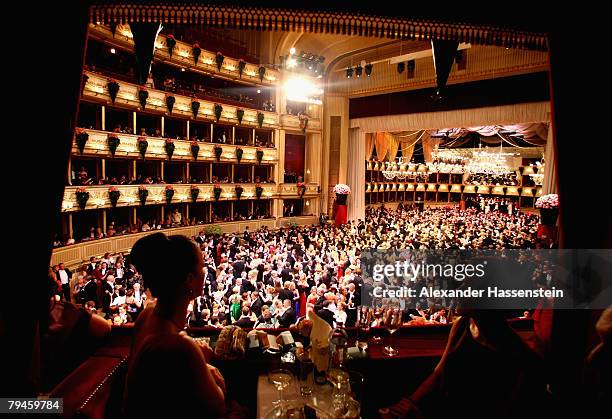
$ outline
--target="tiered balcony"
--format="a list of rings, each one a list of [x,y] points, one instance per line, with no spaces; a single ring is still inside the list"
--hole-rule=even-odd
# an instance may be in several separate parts
[[[84,210],[112,208],[109,196],[109,188],[115,187],[121,192],[116,207],[128,207],[141,206],[138,190],[142,186],[146,187],[148,194],[145,205],[157,205],[167,203],[165,192],[167,184],[154,184],[150,185],[115,185],[78,186],[69,186],[65,188],[62,206],[62,212],[74,212],[80,210],[76,197],[77,189],[84,188],[90,195]],[[174,194],[170,203],[174,204],[181,203],[193,203],[191,195],[191,187],[197,187],[200,191],[196,202],[214,202],[214,184],[173,184]],[[282,199],[299,198],[297,184],[278,184],[263,183],[259,185],[263,188],[261,199]],[[218,201],[234,201],[238,199],[236,195],[235,187],[238,183],[225,183],[220,185],[222,190]],[[256,184],[240,184],[243,188],[241,200],[256,200]],[[318,196],[318,184],[307,184],[303,198],[313,198]]]
[[[216,52],[204,50],[202,49],[197,65],[194,61],[191,44],[177,40],[171,57],[167,47],[166,36],[160,34],[157,38],[155,46],[154,59],[180,67],[184,67],[221,77],[238,81],[244,81],[260,85],[276,85],[280,79],[280,71],[273,69],[267,68],[262,81],[259,74],[260,65],[247,62],[241,77],[238,68],[239,59],[229,57],[225,57],[220,72],[217,68],[216,59]],[[134,46],[133,37],[128,28],[117,30],[114,36],[108,26],[91,24],[89,28],[91,37],[133,52]]]
[[[223,150],[219,162],[239,163],[236,156],[236,149],[240,148],[244,151],[240,162],[253,164],[258,163],[256,154],[258,148],[253,146],[220,144],[198,141],[199,149],[196,160],[192,154],[190,141],[174,140],[175,148],[171,160],[215,162],[216,158],[214,148],[220,146]],[[108,137],[111,133],[104,131],[86,129],[85,131],[89,136],[82,155],[102,157],[112,157],[108,144]],[[138,141],[139,135],[112,133],[119,138],[120,142],[114,157],[122,157],[139,158]],[[146,136],[148,146],[146,152],[146,158],[161,159],[167,159],[167,154],[165,150],[165,138]],[[261,164],[274,164],[279,161],[278,149],[264,147],[262,160]],[[72,156],[79,156],[80,152],[75,142],[73,142]]]
[[[198,121],[215,121],[214,109],[216,102],[197,99],[200,104],[197,117],[193,118],[192,105],[192,98],[176,94],[148,88],[148,96],[145,109],[149,112],[168,116],[168,110],[165,99],[167,95],[176,97],[171,115],[194,119]],[[262,128],[278,128],[279,122],[278,114],[270,112],[260,111],[223,104],[223,109],[219,122],[238,125],[237,110],[243,108],[244,114],[241,125],[258,127],[258,113],[263,114]],[[87,77],[83,92],[83,99],[110,104],[111,100],[107,86],[109,78],[101,74],[88,71],[84,73]],[[114,105],[120,107],[126,107],[135,110],[142,109],[139,100],[138,91],[141,86],[123,81],[117,81],[119,88]]]

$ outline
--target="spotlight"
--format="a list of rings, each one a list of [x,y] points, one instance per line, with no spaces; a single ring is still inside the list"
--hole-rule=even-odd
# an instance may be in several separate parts
[[[296,50],[294,47],[291,47],[290,50],[290,54],[293,55],[295,54]]]
[[[355,73],[357,78],[361,77],[363,69],[364,68],[360,65],[362,64],[358,64],[355,69]]]
[[[115,54],[116,52],[115,48],[111,48],[110,51],[111,54]]]
[[[373,66],[371,63],[367,63],[369,64],[366,64],[365,69],[366,76],[370,77],[369,76],[371,75]]]
[[[257,89],[257,94],[260,94],[261,92],[261,90],[259,89]]]
[[[405,63],[403,62],[399,62],[397,65],[397,71],[399,74],[403,73],[403,72],[405,68]]]
[[[346,76],[347,78],[351,78],[353,74],[353,69],[352,67],[348,67],[346,71]]]
[[[181,68],[181,71],[184,72],[186,71],[185,68]]]

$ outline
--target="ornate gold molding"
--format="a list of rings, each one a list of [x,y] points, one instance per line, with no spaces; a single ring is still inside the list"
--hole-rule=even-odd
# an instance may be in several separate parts
[[[242,145],[229,145],[198,141],[197,143],[200,148],[198,152],[198,159],[194,160],[191,151],[191,141],[173,140],[175,147],[172,160],[196,162],[216,162],[214,148],[219,145],[223,150],[221,155],[220,162],[229,163],[238,163],[236,156],[236,149],[240,147],[243,151],[241,163],[257,164],[256,152],[258,147]],[[111,157],[108,142],[110,132],[85,129],[89,136],[82,155],[102,157]],[[140,157],[137,145],[139,135],[111,133],[121,139],[115,154],[116,158],[125,157],[136,158]],[[165,138],[146,136],[148,144],[146,155],[147,159],[167,159],[167,154],[165,150]],[[279,156],[277,148],[262,148],[263,152],[262,164],[274,164],[278,162]],[[77,157],[81,155],[74,141],[72,151],[72,156]]]
[[[478,25],[419,20],[346,13],[314,12],[295,10],[263,8],[245,8],[226,5],[189,5],[169,2],[165,4],[117,4],[95,5],[90,8],[90,23],[98,24],[144,22],[157,22],[177,24],[197,24],[223,28],[280,31],[289,31],[340,34],[344,35],[382,37],[398,39],[425,40],[435,39],[456,41],[482,45],[493,45],[513,48],[547,50],[547,34],[513,30],[492,25]]]
[[[203,49],[196,65],[191,52],[192,48],[190,44],[177,40],[171,57],[168,51],[165,35],[159,34],[156,40],[154,58],[180,67],[185,67],[212,75],[242,82],[250,82],[254,85],[277,85],[280,80],[280,71],[268,67],[262,81],[258,73],[259,65],[247,62],[241,78],[239,77],[238,64],[240,60],[236,58],[225,57],[221,72],[218,71],[215,60],[216,52],[208,51]],[[116,45],[133,51],[134,43],[131,33],[128,28],[117,30],[114,36],[108,26],[90,24],[89,33],[92,38]]]
[[[69,186],[65,188],[62,206],[62,212],[74,212],[80,210],[76,199],[77,189],[84,188],[90,195],[84,210],[112,208],[108,193],[111,186],[119,190],[120,196],[116,207],[128,207],[141,206],[138,192],[140,186],[145,186],[148,191],[148,194],[145,205],[155,205],[166,204],[165,188],[169,184],[154,184],[152,185],[106,185],[84,186]],[[215,202],[214,195],[214,184],[171,184],[174,194],[171,203],[193,203],[191,196],[191,186],[197,187],[200,191],[196,202]],[[267,183],[259,184],[263,189],[261,199],[268,199],[299,198],[296,184],[283,184],[279,185]],[[220,184],[222,191],[218,201],[236,201],[235,186],[239,183],[224,183]],[[255,183],[240,184],[243,188],[241,200],[252,200],[256,199]],[[303,198],[313,198],[318,196],[318,184],[308,184]]]
[[[146,110],[168,116],[180,116],[194,120],[191,108],[192,98],[174,93],[169,93],[147,87],[148,95],[146,102]],[[238,124],[236,113],[237,109],[244,109],[244,114],[241,126],[257,128],[257,114],[261,112],[264,116],[263,128],[278,128],[279,118],[277,113],[262,111],[230,105],[223,103],[219,103],[223,108],[220,123]],[[83,98],[110,104],[111,100],[109,94],[107,85],[109,78],[100,73],[84,72],[88,78],[84,87]],[[130,107],[135,110],[140,109],[140,103],[138,97],[138,85],[122,81],[116,80],[119,85],[119,90],[114,104]],[[200,105],[196,120],[211,122],[215,121],[214,107],[217,102],[196,98]],[[172,114],[168,115],[165,100],[167,94],[175,97]]]

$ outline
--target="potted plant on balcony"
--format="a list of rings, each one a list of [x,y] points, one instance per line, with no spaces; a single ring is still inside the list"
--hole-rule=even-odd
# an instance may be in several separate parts
[[[260,81],[263,81],[264,75],[265,77],[266,69],[264,66],[260,66],[258,70],[258,74],[259,74]]]
[[[216,183],[214,186],[213,190],[214,196],[215,201],[218,201],[220,197],[222,190],[222,189],[219,183]]]
[[[217,104],[215,104],[214,107],[214,113],[216,122],[218,123],[222,114],[223,108],[221,105]]]
[[[80,209],[84,210],[87,204],[88,200],[90,196],[89,192],[84,188],[77,188],[77,189],[75,193],[76,200]]]
[[[245,68],[246,68],[246,62],[242,59],[240,59],[238,63],[238,66],[239,78],[241,78]]]
[[[191,153],[195,161],[197,159],[199,153],[200,147],[197,141],[193,140],[195,141],[191,141],[190,145]]]
[[[166,138],[164,147],[166,152],[168,156],[168,158],[170,161],[172,157],[175,149],[175,145],[173,140],[171,139],[167,139]]]
[[[299,120],[299,125],[303,132],[305,133],[308,125],[309,120],[307,116],[303,114],[300,113],[298,116]]]
[[[113,208],[117,206],[118,200],[121,194],[120,190],[115,186],[111,186],[108,191],[108,193],[109,199]]]
[[[171,58],[173,54],[173,50],[176,45],[176,41],[173,35],[171,34],[169,34],[166,38],[166,45],[170,56]]]
[[[165,192],[166,204],[170,204],[172,200],[173,196],[175,192],[172,186],[173,185],[167,185],[165,188]]]
[[[223,151],[223,149],[221,146],[217,145],[214,147],[214,151],[217,162],[219,162]]]
[[[242,109],[237,109],[236,114],[238,123],[240,126],[244,115],[244,110]]]
[[[113,79],[108,79],[107,82],[107,87],[111,101],[114,104],[120,87],[117,81]]]
[[[200,102],[198,101],[194,98],[191,103],[191,108],[194,120],[195,118],[196,120],[200,106]]]
[[[138,94],[139,102],[141,106],[141,109],[144,110],[146,106],[146,102],[148,98],[149,94],[147,89],[142,86],[138,88]]]
[[[541,218],[541,222],[543,225],[552,227],[555,226],[558,216],[559,199],[558,194],[548,194],[542,196],[538,198],[535,205],[539,209]]]
[[[238,163],[240,163],[242,158],[243,153],[243,149],[239,147],[237,147],[235,151],[236,155],[236,156]]]
[[[146,151],[148,147],[148,142],[144,136],[140,136],[137,140],[137,145],[139,152],[144,160],[146,152]]]
[[[192,185],[190,189],[190,193],[193,204],[194,203],[197,201],[200,191],[200,190],[197,186],[193,185]]]
[[[242,194],[244,189],[243,188],[240,184],[236,184],[238,185],[235,185],[235,192],[237,200],[240,200]]]
[[[141,205],[145,205],[149,192],[145,185],[140,185],[138,190],[138,194]]]
[[[259,200],[260,199],[263,192],[263,188],[258,182],[255,187],[255,192],[257,200]]]
[[[306,190],[306,186],[304,182],[298,182],[297,185],[297,192],[301,199],[304,195]]]
[[[168,111],[169,114],[171,114],[173,110],[173,106],[174,106],[176,100],[174,96],[172,95],[166,95],[165,97],[165,101]]]
[[[259,146],[256,150],[256,157],[259,165],[260,164],[261,164],[263,157],[264,153],[262,148],[260,147]]]
[[[118,136],[114,133],[110,133],[107,137],[107,143],[111,154],[114,158],[117,149],[120,144],[120,140]]]
[[[80,154],[83,154],[85,146],[88,140],[89,136],[87,132],[84,130],[79,128],[76,130],[75,141]]]
[[[224,56],[221,52],[217,52],[216,55],[215,60],[217,67],[218,71],[221,71],[221,68],[224,61]]]
[[[258,127],[261,128],[262,128],[264,120],[264,114],[260,112],[257,113],[257,117]]]
[[[194,60],[194,62],[197,66],[201,52],[201,49],[198,42],[195,42],[192,47],[192,52]]]

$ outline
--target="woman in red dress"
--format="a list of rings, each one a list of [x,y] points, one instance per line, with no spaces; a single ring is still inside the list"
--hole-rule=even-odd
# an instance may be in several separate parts
[[[309,284],[307,283],[305,274],[302,274],[298,281],[297,288],[299,292],[299,312],[297,316],[302,317],[306,315],[306,308],[307,298],[306,293],[309,288]]]

